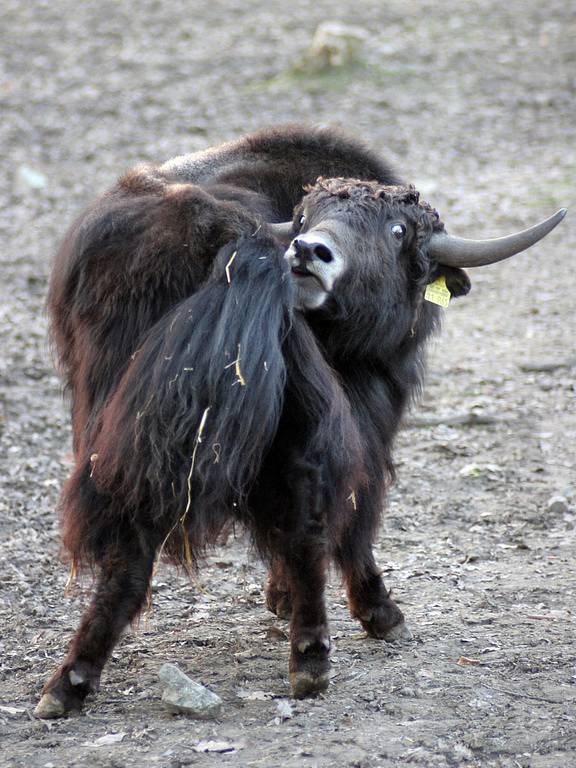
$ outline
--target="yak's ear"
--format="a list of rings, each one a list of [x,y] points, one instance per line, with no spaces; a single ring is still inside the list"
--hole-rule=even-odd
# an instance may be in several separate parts
[[[442,276],[445,276],[446,285],[450,293],[454,297],[459,297],[468,294],[471,288],[471,282],[466,272],[460,268],[438,264],[431,275],[430,283]]]

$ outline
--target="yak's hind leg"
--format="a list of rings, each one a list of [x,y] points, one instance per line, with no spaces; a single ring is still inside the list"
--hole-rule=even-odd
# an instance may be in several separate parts
[[[365,491],[359,494],[358,503],[358,514],[352,524],[345,532],[336,553],[336,559],[342,571],[347,589],[351,615],[358,620],[369,636],[391,642],[402,639],[409,639],[411,634],[405,622],[402,612],[391,598],[376,564],[372,550],[374,534],[379,516],[380,494],[370,495]]]
[[[36,716],[43,718],[59,717],[71,710],[80,709],[87,695],[98,690],[101,671],[123,630],[138,614],[145,603],[154,562],[155,547],[134,540],[108,553],[103,559],[95,591],[90,605],[85,612],[62,665],[54,674],[44,687],[42,696],[35,710]]]
[[[268,580],[266,587],[266,604],[268,609],[282,619],[290,620],[292,610],[292,602],[288,580],[282,560],[276,557],[273,561],[269,569]]]

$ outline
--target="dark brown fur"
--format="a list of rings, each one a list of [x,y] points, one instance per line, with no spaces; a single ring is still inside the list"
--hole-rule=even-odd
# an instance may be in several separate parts
[[[391,444],[407,402],[421,381],[423,343],[437,324],[436,308],[421,303],[424,286],[442,269],[428,259],[426,243],[432,232],[443,225],[412,188],[401,187],[389,168],[360,144],[331,130],[290,126],[261,132],[198,156],[184,156],[163,166],[136,168],[80,216],[66,237],[55,262],[48,302],[59,363],[71,398],[76,467],[62,495],[63,541],[75,562],[98,567],[96,592],[62,665],[45,687],[59,713],[80,705],[87,694],[98,687],[101,670],[124,626],[141,611],[159,549],[178,563],[193,564],[232,519],[245,525],[270,568],[267,605],[279,614],[292,616],[290,670],[295,695],[314,693],[327,685],[330,640],[323,596],[326,568],[333,558],[343,570],[352,613],[372,636],[385,638],[404,618],[389,596],[373,558],[372,547],[387,483],[393,475]],[[269,234],[265,222],[297,218],[306,188],[306,205],[317,217],[334,210],[358,232],[347,275],[322,309],[305,315],[294,311],[293,286],[281,245]],[[390,259],[384,226],[397,214],[406,219],[411,230],[399,262]],[[470,287],[461,270],[446,271],[456,294]]]

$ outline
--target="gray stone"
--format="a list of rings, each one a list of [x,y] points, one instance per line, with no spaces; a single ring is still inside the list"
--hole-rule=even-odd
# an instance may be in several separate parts
[[[320,23],[315,31],[309,52],[310,59],[318,64],[320,68],[345,66],[355,62],[370,36],[366,29],[336,22],[329,21]]]
[[[567,513],[569,511],[569,507],[567,499],[563,496],[559,495],[554,495],[548,500],[547,505],[547,512],[558,515]]]
[[[221,713],[222,699],[204,686],[192,680],[175,665],[167,662],[160,668],[159,675],[160,679],[166,686],[161,699],[171,711],[185,714],[202,719],[214,719]]]

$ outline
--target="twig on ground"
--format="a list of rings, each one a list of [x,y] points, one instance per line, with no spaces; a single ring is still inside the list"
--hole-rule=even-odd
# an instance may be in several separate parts
[[[483,682],[479,684],[484,687],[506,695],[518,698],[526,698],[531,700],[543,702],[551,704],[561,704],[566,702],[564,702],[552,699],[546,697],[536,696],[528,693],[512,691],[503,689]]]
[[[449,414],[442,416],[416,416],[404,419],[404,427],[427,427],[444,425],[449,426],[481,426],[508,422],[514,419],[511,417],[495,414],[470,412],[462,414]]]
[[[553,372],[560,369],[569,368],[576,366],[576,356],[563,361],[549,362],[529,362],[519,365],[520,370],[524,372]]]

